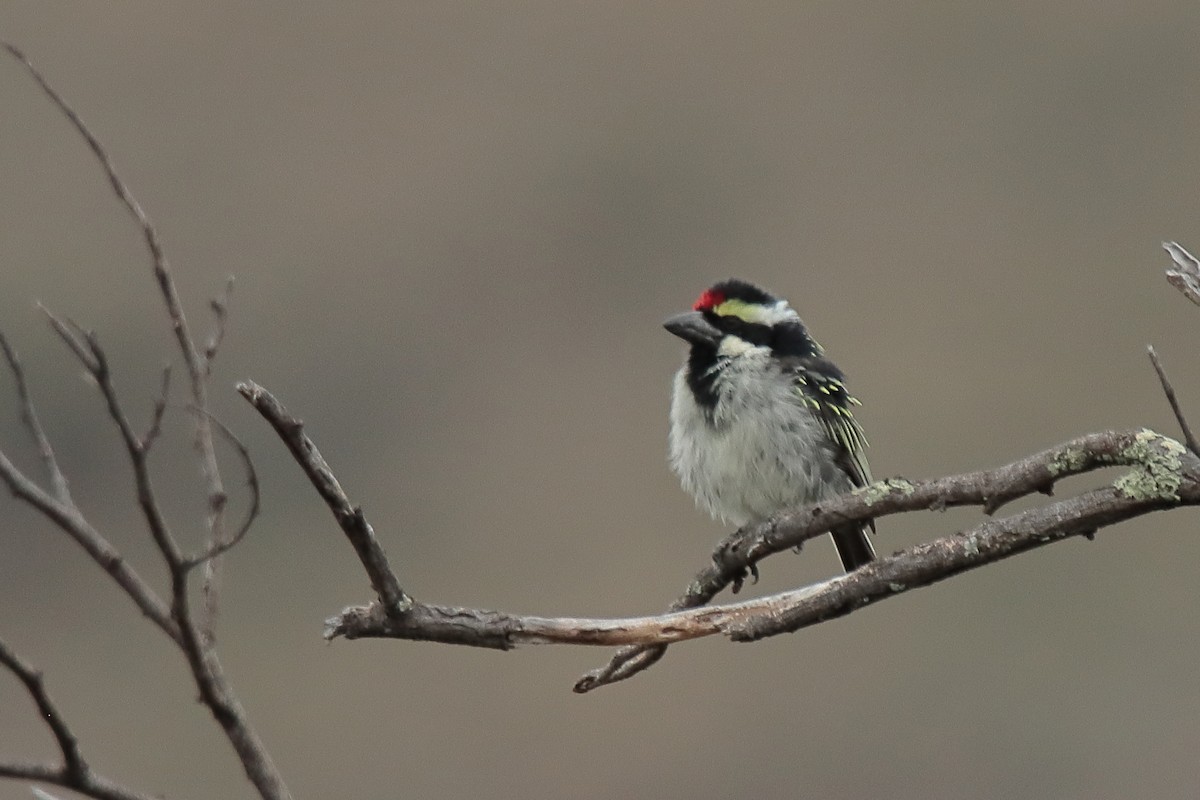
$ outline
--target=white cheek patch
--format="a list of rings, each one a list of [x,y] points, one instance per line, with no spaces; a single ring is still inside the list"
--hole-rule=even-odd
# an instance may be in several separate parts
[[[769,352],[767,348],[763,347],[757,346],[739,337],[732,335],[726,335],[721,341],[717,351],[719,356],[728,357],[734,357],[741,356],[756,352],[760,352],[765,354]]]

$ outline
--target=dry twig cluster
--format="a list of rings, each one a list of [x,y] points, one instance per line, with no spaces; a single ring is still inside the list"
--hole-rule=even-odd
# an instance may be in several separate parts
[[[245,449],[230,435],[249,473],[253,500],[250,515],[232,536],[225,523],[226,496],[216,455],[213,430],[228,432],[214,424],[208,410],[207,383],[225,326],[224,301],[218,303],[214,330],[205,349],[198,349],[187,321],[157,231],[116,170],[105,149],[80,118],[16,47],[5,43],[4,48],[26,68],[40,87],[83,137],[99,161],[117,197],[139,226],[151,258],[153,272],[189,379],[189,403],[195,417],[195,442],[207,491],[206,546],[197,553],[185,554],[157,499],[147,458],[160,432],[170,386],[169,371],[163,371],[162,390],[144,434],[137,433],[115,389],[108,360],[96,334],[43,308],[51,325],[96,384],[133,468],[139,510],[169,575],[169,597],[164,599],[84,516],[69,494],[68,485],[37,417],[16,352],[0,338],[15,383],[25,424],[38,446],[51,488],[43,489],[0,452],[0,477],[16,497],[35,509],[78,543],[182,653],[203,704],[209,709],[238,756],[250,781],[264,799],[283,800],[292,796],[226,677],[216,651],[214,628],[219,603],[220,556],[239,541],[253,522],[257,507],[257,480]],[[0,761],[0,777],[18,778],[66,786],[90,797],[126,800],[149,798],[95,774],[45,690],[40,675],[0,640],[0,662],[25,684],[54,734],[62,755],[61,765]],[[204,567],[201,607],[196,609],[191,592],[191,578],[196,567]]]

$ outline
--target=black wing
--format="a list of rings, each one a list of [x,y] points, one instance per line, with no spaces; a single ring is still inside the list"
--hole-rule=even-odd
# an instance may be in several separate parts
[[[853,413],[853,408],[859,404],[858,400],[849,394],[844,382],[844,376],[836,366],[819,355],[795,357],[791,366],[797,391],[820,420],[835,450],[835,459],[856,487],[866,486],[871,480],[870,470],[865,456],[866,440],[861,427]],[[876,523],[872,520],[866,523],[835,528],[831,531],[838,554],[846,571],[850,572],[872,561],[876,557],[867,532],[874,532]]]
[[[837,452],[837,460],[857,488],[871,483],[871,475],[865,453],[867,444],[863,430],[853,414],[854,407],[860,405],[859,401],[848,393],[842,372],[831,362],[819,356],[795,358],[791,364],[797,389],[807,405],[816,413]]]

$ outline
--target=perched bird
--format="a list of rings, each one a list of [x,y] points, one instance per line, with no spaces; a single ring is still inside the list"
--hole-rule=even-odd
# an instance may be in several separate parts
[[[871,482],[862,429],[851,411],[860,403],[848,393],[842,372],[830,361],[787,302],[748,282],[732,279],[720,282],[703,292],[690,311],[669,318],[663,327],[691,345],[686,361],[675,377],[670,414],[670,463],[684,487],[711,515],[738,526],[761,521],[780,510],[825,499]],[[849,572],[876,557],[867,533],[875,527],[872,523],[839,527],[831,533],[844,569]]]

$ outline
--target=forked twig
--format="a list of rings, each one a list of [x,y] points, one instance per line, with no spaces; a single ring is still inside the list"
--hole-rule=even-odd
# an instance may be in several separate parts
[[[87,772],[88,767],[79,749],[78,741],[46,691],[41,674],[34,668],[22,660],[4,641],[0,639],[0,664],[7,668],[24,686],[37,707],[39,714],[53,734],[63,758],[65,772],[74,777],[79,777]]]
[[[130,790],[94,773],[82,755],[76,736],[46,690],[41,673],[23,660],[4,641],[0,639],[0,664],[13,674],[24,687],[36,706],[39,714],[53,735],[62,757],[62,765],[22,762],[0,762],[0,777],[42,782],[64,787],[99,800],[151,800],[150,796]]]
[[[91,353],[91,349],[87,341],[91,334],[69,318],[61,318],[57,316],[40,302],[36,306],[47,318],[53,329],[80,361],[88,372],[94,374],[99,367]]]

